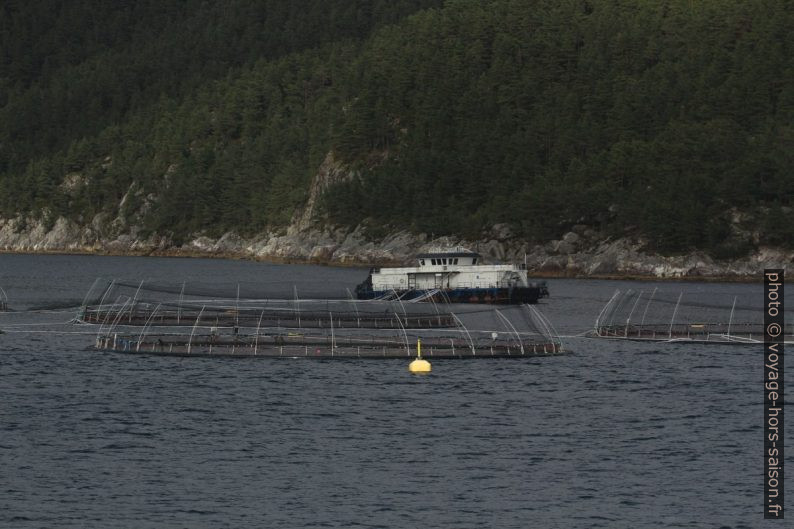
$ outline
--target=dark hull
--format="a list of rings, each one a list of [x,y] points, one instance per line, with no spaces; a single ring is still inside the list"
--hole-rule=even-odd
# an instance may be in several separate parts
[[[545,286],[516,287],[512,288],[468,288],[437,290],[417,290],[377,291],[366,288],[365,284],[356,289],[357,299],[375,299],[393,297],[398,297],[404,300],[420,299],[426,301],[433,301],[437,303],[472,303],[495,304],[536,304],[541,297],[545,297],[547,293]]]

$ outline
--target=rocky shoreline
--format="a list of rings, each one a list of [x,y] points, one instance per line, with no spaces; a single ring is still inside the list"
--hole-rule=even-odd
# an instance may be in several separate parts
[[[614,240],[602,237],[587,226],[576,226],[561,238],[543,245],[531,245],[512,235],[506,226],[496,225],[487,238],[475,241],[450,238],[431,238],[424,234],[412,234],[404,231],[396,232],[376,241],[367,238],[362,227],[350,232],[314,226],[293,226],[281,233],[264,233],[249,239],[230,232],[217,239],[199,235],[178,246],[168,237],[154,236],[143,239],[136,236],[136,228],[117,235],[108,235],[99,218],[84,228],[64,218],[60,218],[48,229],[41,221],[0,220],[0,253],[77,253],[84,254],[243,258],[285,263],[310,263],[349,266],[398,265],[410,263],[414,255],[433,247],[463,246],[477,251],[491,261],[526,263],[531,275],[539,277],[576,277],[593,278],[757,281],[765,268],[789,268],[794,262],[794,252],[776,248],[759,248],[754,254],[738,259],[718,261],[700,251],[678,256],[665,256],[644,252],[643,242],[624,238]]]
[[[356,172],[335,159],[333,152],[328,152],[311,184],[306,203],[295,212],[288,228],[247,237],[230,232],[216,238],[197,233],[183,242],[177,242],[166,235],[142,236],[140,227],[156,196],[144,196],[135,181],[116,207],[108,209],[117,213],[102,213],[79,223],[60,216],[48,223],[36,218],[0,219],[0,252],[37,253],[79,253],[86,254],[240,258],[286,263],[310,263],[346,266],[401,265],[412,263],[415,255],[435,247],[461,246],[480,252],[488,261],[524,263],[533,277],[575,277],[594,278],[758,281],[765,268],[789,268],[794,262],[794,251],[760,246],[750,255],[732,260],[716,260],[701,251],[671,257],[647,251],[645,241],[627,237],[612,238],[585,224],[575,225],[558,239],[541,244],[532,244],[513,234],[509,226],[502,224],[495,225],[478,240],[443,238],[400,231],[375,239],[362,225],[353,230],[335,229],[322,225],[317,208],[321,195],[332,185],[356,177]],[[126,217],[119,213],[133,194],[143,203],[134,213]],[[737,212],[730,228],[745,239],[753,239],[752,234],[738,233],[741,219]],[[66,175],[63,185],[67,187],[83,181],[79,175]]]

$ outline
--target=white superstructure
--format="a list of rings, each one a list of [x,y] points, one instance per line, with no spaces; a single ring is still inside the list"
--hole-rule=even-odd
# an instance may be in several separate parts
[[[503,288],[528,287],[527,271],[522,267],[510,264],[481,264],[481,255],[460,247],[450,251],[435,251],[418,255],[416,267],[382,268],[371,271],[372,291],[391,291],[446,289]]]

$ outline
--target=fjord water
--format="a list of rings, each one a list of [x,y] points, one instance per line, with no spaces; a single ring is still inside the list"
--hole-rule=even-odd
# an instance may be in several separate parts
[[[93,337],[83,326],[53,327],[75,315],[62,308],[79,304],[96,277],[173,282],[261,285],[279,295],[294,291],[343,293],[365,277],[367,270],[222,260],[113,257],[0,255],[0,281],[15,312],[0,315],[0,448],[0,527],[160,528],[275,527],[561,527],[779,527],[762,519],[762,350],[760,346],[659,344],[567,338],[568,356],[535,359],[434,361],[432,376],[412,376],[403,360],[347,360],[184,358],[109,354],[92,351]],[[582,280],[550,280],[551,297],[539,306],[564,336],[586,332],[616,288],[653,289],[653,283]],[[761,284],[683,284],[681,288],[700,292],[705,302],[712,292],[735,292],[741,299],[762,298]]]

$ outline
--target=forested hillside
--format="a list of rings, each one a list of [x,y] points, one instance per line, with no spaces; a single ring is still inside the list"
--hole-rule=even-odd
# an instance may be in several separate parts
[[[0,9],[0,217],[69,218],[87,224],[100,213],[140,224],[140,234],[165,233],[177,241],[194,234],[251,233],[287,225],[306,201],[312,178],[329,152],[357,176],[331,187],[321,200],[323,221],[352,228],[363,223],[375,234],[399,229],[476,237],[495,223],[508,223],[517,235],[536,242],[558,237],[575,224],[588,224],[608,235],[642,236],[652,249],[667,253],[703,248],[720,257],[742,254],[758,244],[794,245],[794,104],[794,4],[787,1],[692,1],[388,0],[225,1],[51,2],[5,2]]]

